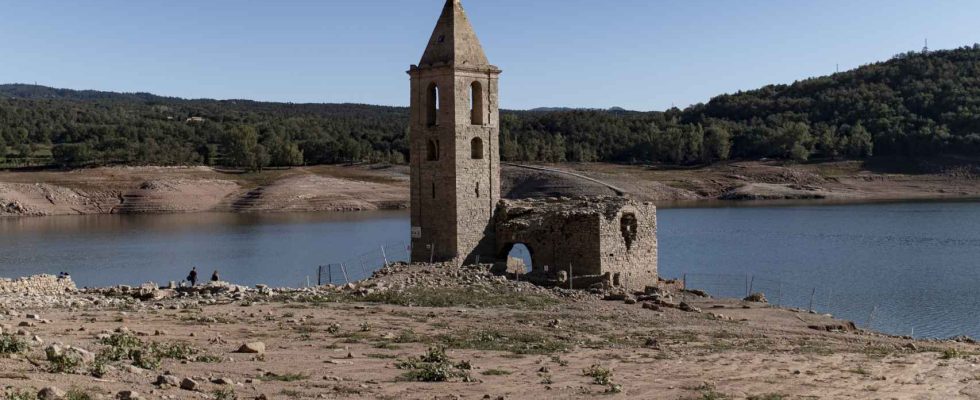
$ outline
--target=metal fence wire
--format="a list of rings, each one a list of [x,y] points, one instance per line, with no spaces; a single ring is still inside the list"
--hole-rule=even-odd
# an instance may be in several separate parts
[[[857,302],[842,297],[839,290],[836,297],[832,287],[823,287],[799,284],[752,274],[684,273],[681,278],[686,289],[693,290],[701,290],[714,297],[729,298],[744,298],[756,293],[763,293],[770,304],[777,307],[798,309],[821,313],[829,313],[841,318],[852,320],[858,325],[867,329],[883,328],[895,334],[914,334],[915,330],[913,326],[907,326],[896,317],[888,318],[890,314],[877,303]]]
[[[411,256],[410,245],[405,242],[394,242],[381,245],[372,250],[362,252],[345,260],[318,266],[317,271],[317,285],[336,284],[345,284],[365,279],[382,267],[397,262],[408,262]]]

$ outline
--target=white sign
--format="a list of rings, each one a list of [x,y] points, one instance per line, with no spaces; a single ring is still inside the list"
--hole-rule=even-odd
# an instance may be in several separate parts
[[[421,239],[422,237],[422,228],[413,226],[411,229],[411,238],[414,239]]]

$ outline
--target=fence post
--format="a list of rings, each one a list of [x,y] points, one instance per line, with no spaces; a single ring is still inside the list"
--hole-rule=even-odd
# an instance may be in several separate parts
[[[350,281],[346,266],[344,263],[341,263],[342,272],[343,272],[345,279],[346,283],[350,285]]]
[[[570,262],[569,267],[568,276],[569,286],[569,290],[573,290],[574,289],[573,284],[572,264]]]
[[[332,279],[332,264],[328,264],[328,276],[329,284],[331,285],[333,284]]]
[[[747,274],[744,276],[745,280],[745,288],[746,292],[745,296],[746,298],[750,296],[751,294],[749,291],[749,275]]]
[[[878,306],[879,305],[875,305],[871,311],[869,315],[867,326],[867,329],[871,330],[873,325],[874,316],[875,316]]]
[[[384,266],[387,268],[389,265],[385,250],[385,246],[383,244],[381,247],[381,251],[383,258]]]
[[[685,290],[687,290],[687,273],[683,274],[683,279],[682,283],[683,285],[682,289]]]
[[[754,284],[754,275],[751,275],[751,277],[748,289],[749,289],[749,294],[746,296],[751,296],[753,292]]]
[[[815,293],[816,288],[813,288],[810,298],[809,306],[809,310],[808,311],[812,313],[813,311],[813,304]]]
[[[322,286],[322,270],[323,266],[321,264],[319,267],[318,265],[317,276],[317,286]]]
[[[431,244],[429,245],[430,249],[430,263],[428,264],[434,264],[434,244],[429,243]]]

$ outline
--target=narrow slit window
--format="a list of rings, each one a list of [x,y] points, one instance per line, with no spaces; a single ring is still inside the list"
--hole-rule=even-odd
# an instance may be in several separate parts
[[[437,126],[439,123],[440,95],[438,86],[434,82],[429,84],[427,91],[426,106],[427,111],[426,116],[427,126]]]
[[[471,159],[484,159],[484,149],[483,142],[481,138],[475,138],[471,140]]]
[[[484,112],[485,108],[484,101],[484,90],[482,84],[478,81],[474,81],[471,85],[470,89],[471,123],[473,125],[484,125]]]
[[[439,161],[439,145],[438,141],[434,139],[430,139],[427,143],[426,157],[427,161]]]

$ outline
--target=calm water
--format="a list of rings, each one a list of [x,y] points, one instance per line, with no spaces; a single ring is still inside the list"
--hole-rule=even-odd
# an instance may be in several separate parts
[[[666,277],[687,278],[689,285],[727,296],[744,296],[749,286],[781,304],[808,308],[812,299],[815,308],[890,333],[927,337],[946,337],[964,334],[980,337],[980,212],[980,203],[910,203],[859,205],[660,209],[660,273]],[[381,245],[385,244],[388,259],[404,259],[409,229],[406,212],[381,212],[377,213],[258,215],[207,214],[152,216],[98,216],[0,219],[0,277],[69,271],[80,285],[95,286],[123,283],[180,281],[195,264],[205,278],[216,268],[226,280],[244,284],[305,285],[308,276],[315,284],[318,265],[344,261],[353,280],[364,276],[382,262]],[[339,270],[334,270],[335,283],[343,279]]]

